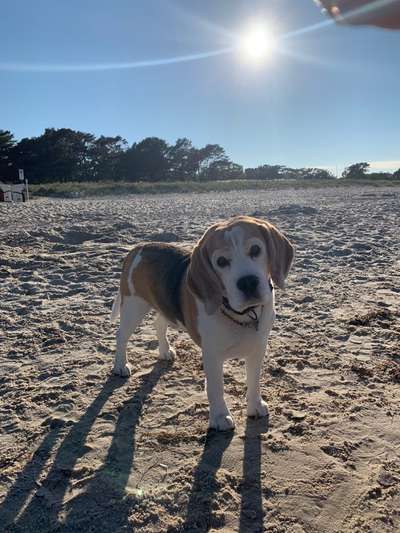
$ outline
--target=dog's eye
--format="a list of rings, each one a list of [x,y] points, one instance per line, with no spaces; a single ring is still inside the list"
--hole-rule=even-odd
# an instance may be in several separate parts
[[[221,268],[225,268],[223,267],[229,266],[230,262],[229,260],[222,256],[219,256],[217,260],[217,265]]]
[[[257,257],[261,253],[261,249],[260,246],[255,244],[256,245],[252,245],[249,252],[250,257]]]

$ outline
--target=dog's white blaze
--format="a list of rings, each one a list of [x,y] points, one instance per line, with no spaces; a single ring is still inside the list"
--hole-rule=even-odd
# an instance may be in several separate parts
[[[135,291],[132,278],[134,270],[136,269],[139,264],[141,260],[141,252],[139,252],[134,258],[128,272],[128,285],[130,292],[131,296],[135,294]]]
[[[120,313],[121,298],[121,294],[119,289],[118,292],[114,300],[111,313],[110,319],[111,323],[115,323]]]
[[[245,247],[246,241],[246,232],[240,226],[236,226],[224,232],[224,238],[229,248],[229,258],[231,262],[230,267],[219,271],[227,293],[228,300],[235,309],[240,310],[248,305],[244,296],[237,286],[237,282],[241,277],[249,275],[256,275],[259,279],[259,289],[260,299],[263,301],[270,299],[271,294],[264,266],[265,258],[261,256],[266,253],[264,244],[261,239],[254,238],[249,241],[260,246],[262,253],[258,259],[249,258],[248,251]],[[222,256],[225,252],[221,251]]]
[[[241,227],[237,226],[223,232],[225,233],[224,234],[224,239],[229,242],[232,245],[233,249],[239,253],[241,252],[243,243],[243,233],[244,233]]]

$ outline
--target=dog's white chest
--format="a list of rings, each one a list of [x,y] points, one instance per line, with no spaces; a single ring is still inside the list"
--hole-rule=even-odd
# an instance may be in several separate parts
[[[272,306],[266,306],[263,311],[260,317],[258,327],[239,325],[223,315],[219,312],[211,316],[206,313],[204,308],[199,301],[198,308],[198,328],[201,339],[203,349],[210,349],[220,354],[224,359],[233,358],[246,358],[259,350],[260,345],[264,343],[272,327],[275,316],[275,312]]]

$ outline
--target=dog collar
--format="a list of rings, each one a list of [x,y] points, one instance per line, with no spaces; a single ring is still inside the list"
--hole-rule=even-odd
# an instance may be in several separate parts
[[[259,322],[263,312],[264,307],[263,305],[251,306],[247,308],[242,311],[237,311],[233,308],[231,306],[228,299],[224,297],[220,310],[223,315],[238,325],[244,327],[253,328],[257,331],[259,326]],[[271,291],[275,290],[274,289],[271,278],[269,278],[268,281]],[[238,318],[246,316],[251,320],[247,321],[243,321]],[[256,309],[260,306],[260,312],[258,316],[256,310]]]
[[[225,296],[223,299],[222,305],[220,309],[222,314],[238,325],[245,327],[255,328],[256,332],[258,329],[260,320],[264,307],[263,305],[259,306],[251,306],[247,308],[242,311],[236,311],[229,303],[228,299]],[[245,315],[250,318],[250,321],[242,321],[235,317],[241,317]],[[269,277],[268,281],[271,291],[275,290],[274,289],[271,279]],[[259,316],[257,315],[256,308],[261,307]]]
[[[224,298],[223,304],[220,309],[222,314],[236,324],[240,326],[249,328],[253,328],[258,332],[259,322],[263,311],[264,305],[258,306],[252,306],[248,308],[241,312],[235,311],[230,305],[227,299]],[[251,320],[245,321],[239,320],[239,317],[247,316]],[[256,310],[260,306],[260,311],[259,316],[256,311]]]

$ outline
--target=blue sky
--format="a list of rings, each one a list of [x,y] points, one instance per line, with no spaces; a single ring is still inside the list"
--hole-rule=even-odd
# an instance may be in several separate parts
[[[68,127],[97,134],[122,135],[130,143],[148,136],[158,136],[172,142],[181,137],[189,137],[197,146],[219,142],[235,162],[249,167],[264,163],[294,166],[343,166],[351,162],[372,161],[380,168],[400,167],[400,32],[371,28],[348,28],[322,24],[319,29],[290,36],[293,31],[322,23],[326,20],[311,0],[114,0],[34,0],[15,0],[3,3],[0,23],[0,129],[10,129],[18,139],[41,134],[46,127]],[[220,51],[235,45],[235,38],[254,20],[270,26],[277,36],[285,36],[268,60],[256,66],[245,61],[236,50],[190,61],[132,68],[117,68],[119,64],[142,62]],[[111,68],[96,70],[97,65]]]

